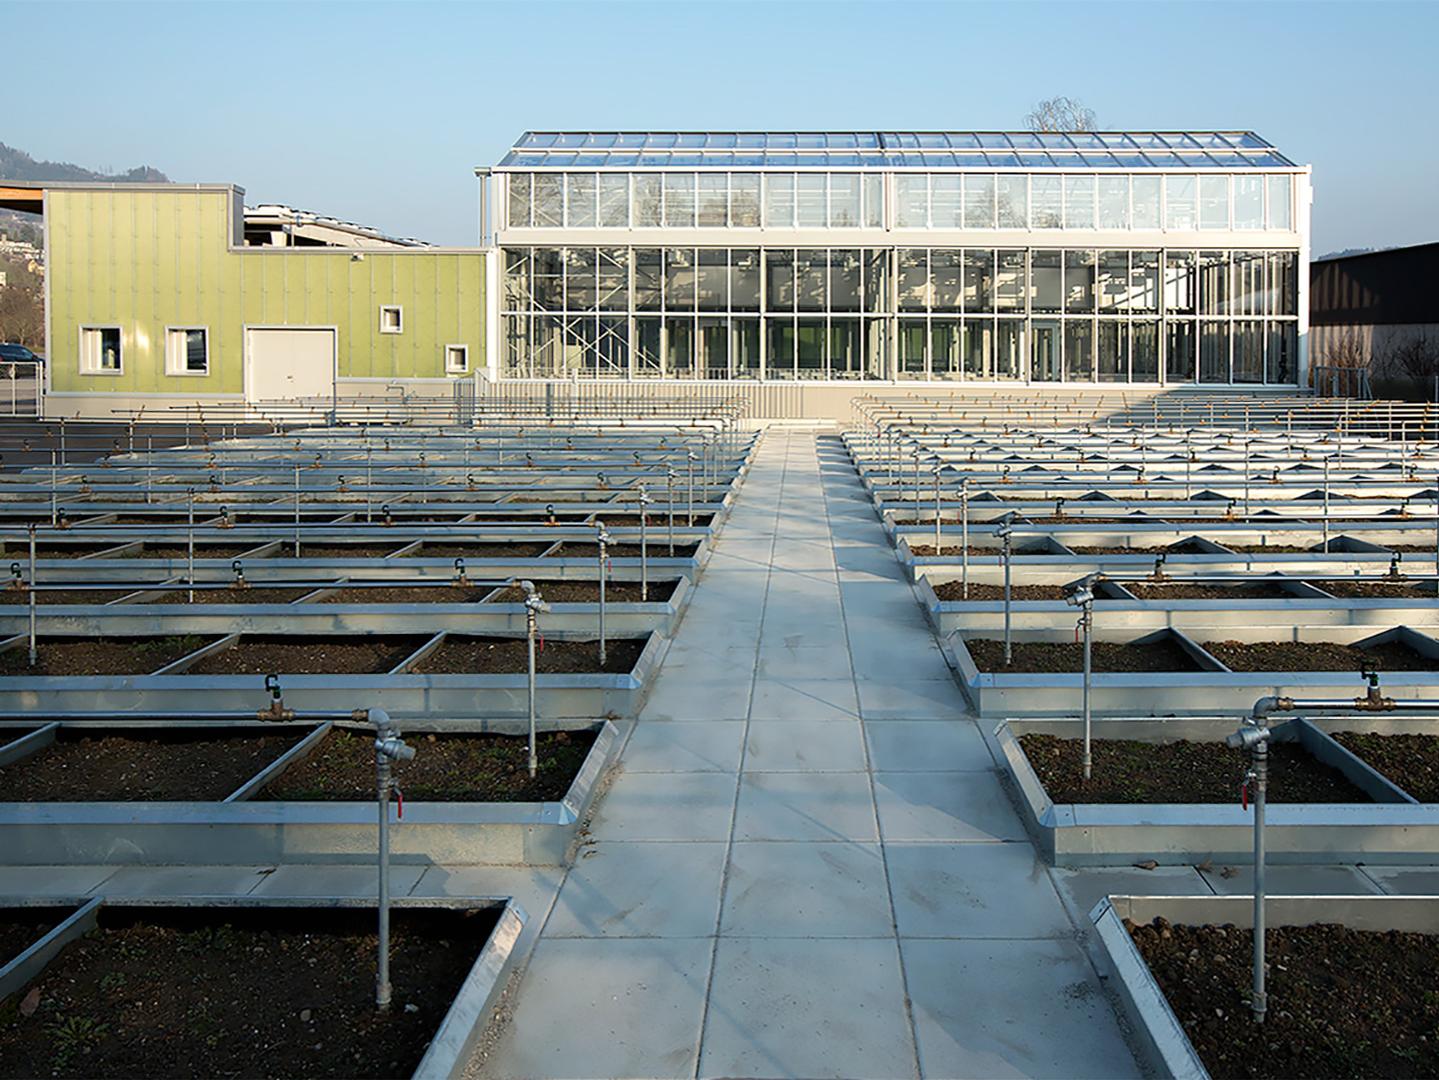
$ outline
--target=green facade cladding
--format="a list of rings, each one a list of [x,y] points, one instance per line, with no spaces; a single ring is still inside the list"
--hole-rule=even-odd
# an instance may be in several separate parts
[[[485,257],[482,251],[440,251],[422,248],[346,250],[319,248],[248,248],[237,246],[241,195],[235,188],[49,189],[46,194],[49,252],[49,364],[51,393],[212,396],[243,394],[245,327],[316,326],[337,328],[339,379],[444,379],[446,345],[467,344],[470,370],[484,365]],[[167,327],[206,327],[209,340],[208,374],[166,374],[164,346]],[[79,369],[80,329],[89,325],[121,328],[123,368],[120,374],[85,374]],[[379,307],[396,303],[404,308],[403,333],[380,333]]]

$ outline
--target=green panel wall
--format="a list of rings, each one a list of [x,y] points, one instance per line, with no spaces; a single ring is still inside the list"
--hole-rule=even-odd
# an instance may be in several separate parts
[[[231,243],[234,218],[233,193],[227,190],[158,189],[52,189],[46,194],[49,242],[51,389],[58,392],[205,395],[242,394],[245,326],[324,326],[337,328],[340,378],[444,378],[444,345],[467,344],[471,370],[484,364],[484,253],[417,250],[354,252],[325,249],[233,248]],[[166,375],[164,357],[165,328],[200,325],[209,328],[210,370],[208,376]],[[79,373],[79,329],[87,324],[121,327],[123,372],[117,376]],[[379,333],[379,306],[402,304],[404,329],[397,335]]]

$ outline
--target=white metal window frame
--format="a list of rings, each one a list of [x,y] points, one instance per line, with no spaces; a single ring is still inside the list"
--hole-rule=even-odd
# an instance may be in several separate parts
[[[444,369],[447,374],[468,374],[469,368],[468,343],[449,343],[444,346]],[[452,363],[455,355],[459,355],[459,364]]]
[[[403,334],[403,306],[396,304],[381,304],[379,308],[379,334]],[[387,316],[390,312],[394,314],[394,326],[387,325]]]
[[[165,374],[169,376],[192,377],[206,377],[211,373],[210,354],[210,337],[208,325],[171,325],[165,327]],[[205,333],[205,365],[203,370],[195,371],[188,369],[187,341],[185,335],[195,330]],[[173,344],[178,341],[178,352]]]
[[[79,327],[78,360],[79,370],[82,375],[119,376],[124,374],[124,337],[123,328],[116,324],[83,324]],[[103,344],[99,339],[92,339],[90,335],[112,330],[116,333],[118,342],[117,353],[118,367],[111,369],[100,366],[101,351]],[[93,340],[98,341],[92,353],[90,342]]]

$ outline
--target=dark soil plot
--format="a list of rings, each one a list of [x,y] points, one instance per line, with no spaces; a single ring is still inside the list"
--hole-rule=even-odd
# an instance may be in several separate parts
[[[598,604],[599,596],[598,581],[577,580],[534,581],[542,598],[548,603],[581,603]],[[606,603],[637,603],[641,601],[640,582],[628,580],[618,581],[607,581],[605,593]],[[649,582],[648,602],[661,603],[667,601],[678,583],[675,579]],[[524,601],[524,592],[517,586],[512,586],[495,595],[493,602],[517,603]]]
[[[1248,1008],[1253,946],[1252,931],[1231,926],[1176,926],[1158,918],[1149,926],[1125,925],[1209,1073],[1218,1080],[1233,1077],[1287,1078],[1428,1077],[1439,1075],[1439,997],[1433,977],[1439,961],[1439,935],[1353,930],[1334,924],[1271,928],[1267,933],[1268,1009],[1264,1025],[1253,1024]]]
[[[554,541],[495,543],[424,543],[407,557],[440,558],[463,558],[467,560],[482,558],[497,558],[520,559],[538,558],[553,545]]]
[[[198,589],[194,591],[193,604],[283,604],[292,602],[313,589],[290,589],[255,587],[246,588]],[[182,587],[178,591],[156,594],[153,603],[170,605],[191,603],[190,591]]]
[[[477,603],[493,591],[493,586],[457,586],[450,584],[441,584],[433,587],[417,586],[399,586],[353,587],[337,590],[321,598],[320,603],[361,604],[434,604]]]
[[[1351,598],[1405,598],[1435,600],[1439,598],[1433,585],[1409,584],[1398,582],[1352,581],[1314,581],[1308,583],[1336,597]]]
[[[67,558],[79,555],[91,555],[118,547],[136,541],[112,540],[101,543],[45,544],[37,544],[37,559],[56,559]],[[5,553],[11,557],[28,557],[28,544],[24,542],[6,544]]]
[[[1418,800],[1425,803],[1439,803],[1439,736],[1427,734],[1387,734],[1352,732],[1337,732],[1332,735],[1338,742]]]
[[[401,548],[406,542],[402,540],[384,544],[360,545],[307,545],[302,540],[299,558],[307,559],[368,558],[382,558]],[[293,540],[281,540],[279,549],[266,555],[266,558],[295,558]]]
[[[1249,752],[1229,747],[1222,742],[1190,742],[1148,743],[1135,740],[1092,739],[1093,769],[1087,785],[1082,778],[1082,740],[1030,733],[1020,736],[1020,745],[1050,796],[1057,803],[1119,803],[1130,804],[1185,803],[1223,804],[1239,801],[1239,788],[1250,765]],[[1268,797],[1272,802],[1319,803],[1371,803],[1372,799],[1348,781],[1339,771],[1321,763],[1296,743],[1271,743]]]
[[[10,908],[0,910],[0,967],[4,966],[36,942],[69,914],[72,909],[64,908]]]
[[[1026,517],[1027,521],[1033,524],[1055,524],[1073,527],[1084,527],[1101,524],[1109,525],[1120,524],[1128,525],[1161,523],[1158,519],[1150,517],[1102,517],[1056,516],[1044,516]]]
[[[933,557],[937,555],[959,559],[964,553],[963,546],[959,543],[943,545],[942,549],[937,551],[933,544],[919,544],[909,543],[909,551],[916,557]],[[999,546],[985,547],[970,545],[967,552],[971,557],[978,556],[1000,557],[1003,551]],[[1031,553],[1016,548],[1012,554],[1019,555]]]
[[[98,801],[221,801],[301,739],[303,733],[284,734],[222,733],[195,730],[94,733],[62,728],[54,742],[33,754],[0,769],[0,797],[9,802]]]
[[[1119,546],[1095,546],[1070,544],[1060,539],[1073,553],[1081,555],[1155,555],[1161,553],[1188,553],[1179,546],[1159,546],[1141,547]]]
[[[337,910],[149,909],[127,911],[102,908],[99,929],[68,945],[30,986],[39,991],[38,1009],[28,1018],[13,1008],[0,1015],[0,1075],[8,1077],[408,1077],[417,1066],[495,925],[497,911],[395,910],[392,915],[391,968],[395,1005],[383,1014],[373,1007],[376,942],[373,911]]]
[[[565,541],[555,553],[556,557],[598,559],[598,544]],[[664,530],[660,530],[657,535],[648,537],[646,543],[646,558],[669,557],[669,546],[664,535]],[[610,558],[639,558],[642,551],[638,542],[607,544],[607,553]],[[677,541],[674,546],[674,557],[692,558],[698,549],[698,543]]]
[[[447,636],[442,644],[412,669],[416,674],[514,674],[528,672],[527,645],[526,639],[474,637],[453,634]],[[646,643],[646,638],[614,638],[607,641],[606,666],[599,668],[598,641],[547,640],[542,649],[537,648],[536,671],[541,674],[584,673],[607,673],[626,674],[632,671]]]
[[[1201,643],[1206,650],[1234,671],[1420,671],[1439,670],[1439,661],[1431,660],[1405,645],[1395,642],[1363,648],[1332,642],[1258,642],[1213,641]]]
[[[1071,642],[1012,642],[1012,664],[1006,668],[1003,659],[1003,641],[990,639],[968,639],[965,643],[979,670],[986,672],[1081,673],[1083,668],[1083,644]],[[1187,672],[1200,670],[1199,666],[1182,647],[1173,641],[1139,644],[1096,641],[1092,643],[1092,670],[1099,672]]]
[[[128,594],[131,590],[82,590],[74,589],[54,590],[39,589],[35,591],[36,604],[104,604]],[[29,592],[10,588],[0,588],[0,604],[29,606]]]
[[[20,648],[0,652],[0,676],[127,675],[151,674],[214,640],[196,635],[163,637],[103,638],[39,638],[36,663],[32,668],[28,662],[28,648],[22,643]]]
[[[407,801],[556,801],[563,799],[579,772],[596,737],[596,731],[540,733],[536,740],[538,767],[535,779],[528,774],[528,739],[524,736],[492,734],[406,734],[406,740],[418,751],[412,761],[395,763],[394,774]],[[271,783],[259,797],[274,800],[331,801],[372,801],[374,797],[374,739],[370,733],[334,728],[317,749]]]
[[[965,596],[963,582],[951,581],[934,586],[934,590],[940,601],[1003,601],[1005,588],[1001,585],[969,583],[967,599]],[[1063,600],[1065,596],[1064,587],[1055,585],[1011,585],[1011,600]]]
[[[187,670],[186,674],[207,675],[259,674],[382,674],[390,671],[426,641],[426,637],[363,635],[326,637],[314,636],[255,635],[243,637],[233,646],[205,657]]]
[[[1234,600],[1244,599],[1279,600],[1294,599],[1294,595],[1277,584],[1260,583],[1235,585],[1173,584],[1150,584],[1134,582],[1121,582],[1123,586],[1140,599],[1148,600],[1205,599]]]
[[[1242,545],[1230,543],[1221,539],[1215,541],[1233,552],[1252,554],[1271,554],[1312,553],[1319,549],[1319,545],[1251,544]]]
[[[1381,545],[1386,551],[1400,553],[1415,553],[1424,554],[1432,556],[1436,549],[1434,544],[1420,545],[1390,544]]]
[[[206,545],[197,543],[194,550],[196,560],[206,559],[233,558],[260,546],[267,541],[257,540],[252,543],[229,545]],[[144,544],[139,557],[187,560],[189,550],[186,544]]]

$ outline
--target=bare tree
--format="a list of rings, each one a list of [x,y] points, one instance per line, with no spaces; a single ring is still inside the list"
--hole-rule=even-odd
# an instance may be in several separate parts
[[[1426,331],[1421,330],[1400,343],[1390,347],[1385,358],[1387,367],[1402,372],[1413,380],[1427,382],[1439,374],[1439,343],[1431,339]]]
[[[1038,102],[1026,116],[1024,121],[1027,129],[1034,132],[1070,132],[1095,131],[1098,125],[1096,113],[1076,99],[1065,96],[1057,96]]]
[[[1350,369],[1369,368],[1372,360],[1370,349],[1358,334],[1352,331],[1347,331],[1337,336],[1326,345],[1320,365]]]

